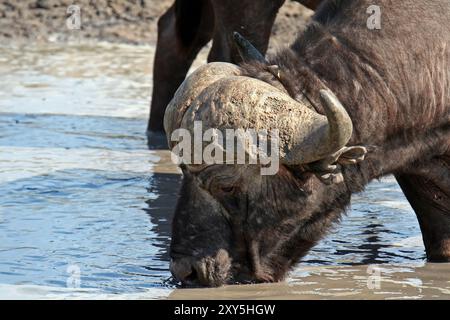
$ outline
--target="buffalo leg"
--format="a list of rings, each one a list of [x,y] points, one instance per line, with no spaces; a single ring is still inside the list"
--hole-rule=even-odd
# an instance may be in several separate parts
[[[416,213],[422,233],[424,243],[428,260],[436,262],[446,262],[450,261],[450,156],[445,156],[434,160],[421,167],[420,166],[414,174],[403,174],[395,175],[405,195]]]
[[[165,109],[172,97],[178,87],[184,79],[192,63],[200,50],[212,37],[214,25],[214,17],[210,4],[208,0],[176,0],[174,4],[158,21],[158,36],[156,52],[154,61],[153,80],[153,90],[148,130],[150,136],[154,133],[163,133],[163,120]]]

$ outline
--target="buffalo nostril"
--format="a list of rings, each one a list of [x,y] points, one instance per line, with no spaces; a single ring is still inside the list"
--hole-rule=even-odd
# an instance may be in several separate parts
[[[178,259],[172,259],[170,265],[170,270],[172,274],[177,280],[182,282],[183,283],[189,282],[190,283],[195,282],[197,279],[197,273],[192,264],[189,260],[191,260],[187,258],[182,258]]]

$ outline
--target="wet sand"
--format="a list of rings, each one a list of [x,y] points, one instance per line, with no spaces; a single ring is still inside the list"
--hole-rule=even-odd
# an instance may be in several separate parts
[[[422,266],[398,266],[388,265],[370,266],[364,265],[345,267],[299,267],[294,274],[285,282],[274,284],[265,284],[238,286],[231,286],[215,289],[192,289],[174,290],[167,298],[172,299],[281,299],[285,300],[296,299],[368,299],[372,300],[387,299],[450,299],[450,269],[448,264],[427,264]]]

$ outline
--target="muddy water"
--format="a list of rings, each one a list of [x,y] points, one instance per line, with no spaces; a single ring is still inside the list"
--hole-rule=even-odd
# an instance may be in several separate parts
[[[291,274],[287,281],[280,284],[232,286],[216,289],[176,289],[169,273],[167,249],[170,239],[170,221],[180,181],[179,171],[172,165],[167,151],[149,150],[144,133],[151,89],[151,65],[154,48],[110,45],[55,45],[15,47],[11,45],[0,48],[0,298],[167,298],[394,298],[448,298],[450,291],[450,267],[445,264],[426,264],[420,232],[415,216],[394,180],[389,177],[371,184],[365,193],[354,197],[352,208],[339,227],[317,246]]]

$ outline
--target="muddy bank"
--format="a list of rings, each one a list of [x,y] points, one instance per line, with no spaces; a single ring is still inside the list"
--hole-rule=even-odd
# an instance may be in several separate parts
[[[55,41],[60,42],[86,40],[114,42],[114,43],[147,44],[155,41],[157,34],[157,21],[159,16],[172,4],[173,0],[131,0],[127,1],[113,0],[99,0],[95,1],[87,0],[28,0],[24,1],[0,0],[0,40],[4,43],[10,41]],[[276,37],[275,43],[283,43],[290,40],[297,31],[303,27],[311,12],[299,4],[288,0],[281,10],[273,29],[273,33]],[[80,29],[71,29],[67,26],[66,22],[71,13],[67,13],[67,8],[73,4],[77,5],[80,9]]]

